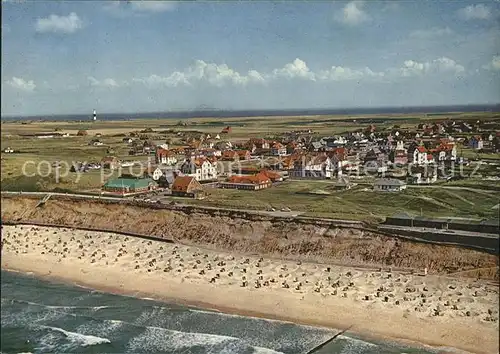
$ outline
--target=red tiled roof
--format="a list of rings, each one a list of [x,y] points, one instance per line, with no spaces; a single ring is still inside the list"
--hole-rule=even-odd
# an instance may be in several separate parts
[[[174,153],[172,151],[160,148],[156,150],[156,154],[158,157],[163,156],[167,157],[174,156]]]
[[[243,157],[244,157],[249,154],[251,153],[247,150],[237,150],[236,152],[238,156]]]
[[[271,182],[269,178],[264,173],[260,172],[255,175],[251,175],[237,176],[234,175],[229,177],[228,181],[232,183],[253,184],[262,184],[269,183]]]
[[[195,177],[187,176],[180,176],[175,179],[173,184],[172,186],[172,190],[175,191],[187,192],[188,187],[194,178]]]
[[[434,158],[432,154],[428,154],[427,156],[427,160],[432,160]]]
[[[421,146],[417,147],[417,150],[421,153],[423,153],[427,151],[425,147],[424,146]]]

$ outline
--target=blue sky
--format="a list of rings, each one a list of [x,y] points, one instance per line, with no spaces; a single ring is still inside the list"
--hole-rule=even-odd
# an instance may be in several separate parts
[[[253,1],[227,2],[81,1],[38,1],[2,0],[2,116],[87,113],[95,108],[100,112],[134,112],[193,109],[201,105],[222,109],[278,109],[441,105],[500,102],[500,1],[362,1],[340,2],[289,1],[275,2]]]

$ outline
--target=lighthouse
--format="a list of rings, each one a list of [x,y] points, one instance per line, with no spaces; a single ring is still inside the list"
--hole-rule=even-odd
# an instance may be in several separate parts
[[[94,108],[93,113],[93,121],[96,121],[97,117],[96,111]]]

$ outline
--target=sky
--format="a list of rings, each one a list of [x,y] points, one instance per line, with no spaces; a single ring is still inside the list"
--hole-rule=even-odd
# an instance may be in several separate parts
[[[99,112],[118,113],[189,110],[202,106],[220,109],[281,109],[383,107],[484,104],[500,103],[500,1],[441,1],[437,0],[401,1],[284,1],[276,2],[256,1],[220,2],[182,1],[178,2],[132,1],[40,1],[2,0],[2,57],[1,116],[17,116],[91,113],[94,108]]]

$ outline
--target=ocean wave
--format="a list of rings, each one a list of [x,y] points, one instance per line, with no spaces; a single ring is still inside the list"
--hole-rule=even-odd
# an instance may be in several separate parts
[[[130,340],[127,346],[127,352],[174,352],[198,347],[207,353],[234,353],[247,352],[251,349],[253,353],[281,353],[268,348],[256,347],[239,338],[227,336],[192,332],[184,332],[155,327],[148,326],[144,332]]]
[[[71,343],[76,344],[82,347],[86,347],[100,344],[104,344],[111,343],[110,339],[95,336],[91,335],[87,335],[75,332],[68,331],[58,327],[46,326],[39,326],[39,328],[46,329],[60,333],[64,335]]]
[[[379,346],[377,344],[368,342],[361,339],[347,336],[343,335],[339,335],[338,338],[341,339],[342,339],[355,346],[358,348],[362,348],[362,347],[366,348],[366,347],[370,348],[374,348]]]
[[[95,311],[97,311],[108,308],[110,308],[113,306],[71,306],[49,305],[43,304],[41,303],[33,302],[25,300],[15,299],[1,298],[1,305],[5,305],[15,303],[24,304],[41,307],[49,309],[62,309],[66,310],[77,309],[89,309]]]

